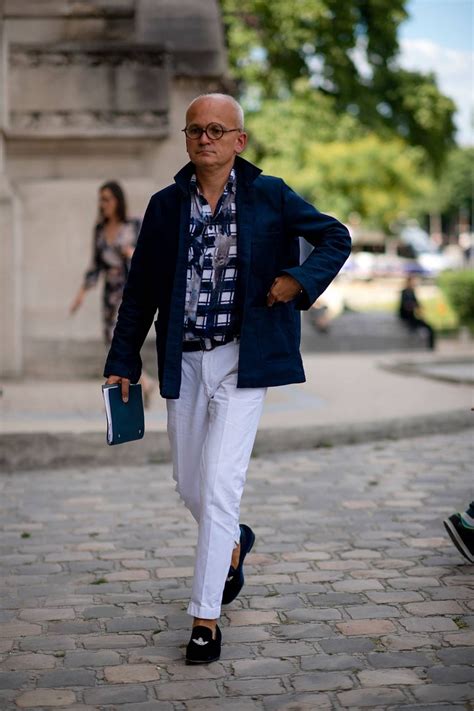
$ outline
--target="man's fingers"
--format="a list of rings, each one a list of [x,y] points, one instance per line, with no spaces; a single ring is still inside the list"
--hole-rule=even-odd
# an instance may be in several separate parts
[[[124,403],[128,402],[129,396],[129,390],[130,380],[125,378],[122,378],[121,385],[122,399]]]

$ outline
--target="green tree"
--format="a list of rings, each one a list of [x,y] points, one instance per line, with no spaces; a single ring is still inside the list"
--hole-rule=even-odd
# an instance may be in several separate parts
[[[263,102],[261,110],[248,116],[247,125],[251,139],[247,156],[261,165],[266,173],[280,175],[296,190],[310,201],[346,221],[353,212],[358,213],[366,226],[388,230],[391,224],[403,213],[416,214],[418,204],[422,205],[432,188],[431,178],[423,175],[423,150],[418,147],[409,147],[400,137],[382,138],[363,126],[353,117],[347,114],[339,116],[334,112],[333,99],[300,86],[293,96],[283,100],[270,100]]]
[[[306,78],[314,90],[333,98],[335,112],[352,114],[364,125],[382,135],[396,134],[414,145],[423,147],[435,171],[439,171],[446,152],[453,143],[455,106],[451,100],[441,94],[432,76],[400,69],[396,62],[399,47],[397,33],[400,22],[406,18],[406,0],[220,0],[229,53],[229,61],[233,75],[250,108],[260,108],[265,100],[286,98],[294,92],[295,82]]]

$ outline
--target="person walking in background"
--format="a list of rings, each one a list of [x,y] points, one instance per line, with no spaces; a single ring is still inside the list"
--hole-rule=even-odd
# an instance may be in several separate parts
[[[87,291],[96,285],[101,274],[104,273],[102,303],[103,336],[106,347],[110,347],[124,288],[127,278],[141,223],[140,219],[128,217],[125,194],[119,183],[115,181],[108,181],[99,188],[99,219],[94,229],[91,262],[85,274],[83,282],[70,306],[70,313],[74,314],[82,305]],[[151,379],[144,372],[141,379],[146,406],[153,386]]]
[[[435,350],[435,334],[434,330],[426,321],[421,318],[422,310],[417,299],[415,292],[415,280],[413,276],[408,276],[406,280],[406,284],[400,295],[399,316],[411,330],[423,329],[427,332],[428,338],[428,346],[430,350]]]
[[[454,513],[447,519],[442,521],[452,541],[461,554],[470,562],[474,564],[474,501],[472,501],[466,511],[462,513]]]
[[[186,651],[186,663],[206,663],[219,659],[222,635],[217,622],[223,605],[233,601],[244,585],[243,561],[257,539],[250,525],[239,523],[241,495],[267,387],[305,381],[300,352],[300,309],[308,310],[337,274],[351,252],[350,232],[335,218],[319,212],[277,177],[261,175],[261,170],[240,156],[247,143],[242,108],[231,96],[210,93],[193,99],[187,110],[184,132],[190,161],[175,175],[175,182],[152,196],[144,217],[104,371],[108,384],[121,383],[122,397],[127,402],[130,382],[137,382],[141,369],[140,350],[158,309],[155,323],[160,391],[166,402],[176,490],[199,526],[191,598],[187,611],[193,618],[191,636]],[[300,266],[298,237],[302,236],[316,248]]]

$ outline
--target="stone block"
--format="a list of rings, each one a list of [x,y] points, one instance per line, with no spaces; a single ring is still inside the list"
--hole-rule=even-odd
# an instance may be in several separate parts
[[[337,698],[341,706],[353,709],[358,708],[373,707],[386,708],[392,706],[399,706],[408,700],[401,690],[386,688],[379,688],[377,689],[355,689],[337,694]]]
[[[380,670],[363,670],[357,673],[360,682],[363,687],[382,687],[391,686],[410,685],[423,683],[422,681],[414,671],[409,669],[387,669]]]
[[[24,692],[18,696],[15,700],[16,705],[21,708],[59,707],[67,707],[72,705],[76,700],[76,696],[74,692],[67,690],[53,690],[37,689]]]
[[[127,664],[123,665],[118,665],[104,668],[104,676],[107,681],[113,683],[130,683],[154,681],[160,679],[160,672],[158,667],[153,664]]]
[[[74,686],[94,686],[96,682],[96,676],[94,672],[83,669],[66,670],[58,669],[57,670],[43,674],[39,679],[37,683],[38,687],[50,687],[52,688]]]
[[[297,674],[292,677],[292,682],[296,692],[319,691],[325,691],[347,689],[351,689],[353,685],[350,676],[337,672],[310,672],[303,674]]]
[[[336,623],[336,625],[342,634],[347,635],[364,635],[375,636],[389,633],[395,631],[395,625],[389,620],[367,619],[362,620],[356,620],[349,622]]]

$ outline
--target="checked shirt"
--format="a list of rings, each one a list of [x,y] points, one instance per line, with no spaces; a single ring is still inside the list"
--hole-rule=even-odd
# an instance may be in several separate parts
[[[212,339],[218,342],[237,334],[237,310],[235,300],[237,273],[237,235],[235,195],[237,179],[233,168],[213,215],[209,204],[199,189],[195,174],[191,179],[191,204],[186,292],[184,326],[184,340]]]

